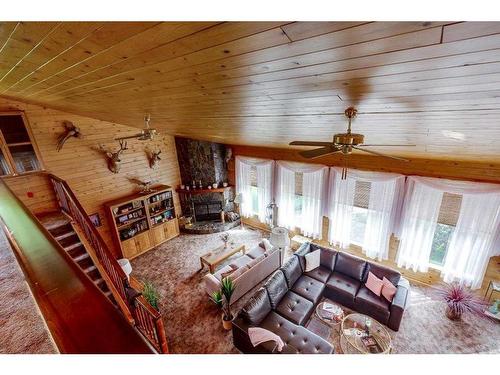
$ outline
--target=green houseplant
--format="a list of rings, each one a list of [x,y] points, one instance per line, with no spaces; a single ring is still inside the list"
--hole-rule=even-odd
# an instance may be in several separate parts
[[[215,291],[212,295],[212,298],[215,303],[222,311],[222,321],[224,329],[229,330],[231,329],[233,316],[231,312],[230,304],[231,298],[235,288],[235,285],[231,278],[226,277],[221,280],[221,288],[219,291]]]
[[[156,287],[151,282],[147,281],[144,284],[142,294],[144,297],[152,307],[159,311],[159,305],[158,307],[159,297],[160,299],[159,293]]]

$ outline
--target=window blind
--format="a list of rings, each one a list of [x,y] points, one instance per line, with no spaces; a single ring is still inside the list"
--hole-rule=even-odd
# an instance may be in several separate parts
[[[250,185],[256,187],[257,187],[257,170],[256,166],[252,166],[250,169]]]
[[[295,172],[295,194],[298,195],[303,195],[303,173],[299,172]]]
[[[441,224],[456,226],[461,208],[462,196],[458,194],[454,194],[445,192],[444,191],[442,199],[438,218],[437,222]]]
[[[356,181],[355,186],[355,190],[353,204],[356,207],[368,209],[369,205],[370,193],[370,189],[371,183],[366,181]]]

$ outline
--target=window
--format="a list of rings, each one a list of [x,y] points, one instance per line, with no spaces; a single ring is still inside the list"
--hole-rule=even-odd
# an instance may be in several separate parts
[[[433,239],[431,252],[429,261],[431,265],[442,266],[444,263],[449,244],[456,225],[458,220],[461,206],[462,196],[457,194],[453,194],[444,192],[442,199],[436,228]]]
[[[19,112],[0,113],[0,176],[19,174],[41,170],[39,159],[28,130],[25,119],[23,114]]]
[[[370,189],[371,185],[370,182],[362,181],[355,181],[355,188],[353,204],[353,209],[351,219],[351,228],[350,237],[352,243],[359,246],[363,246],[365,241],[365,236],[368,213],[368,209],[370,194]]]

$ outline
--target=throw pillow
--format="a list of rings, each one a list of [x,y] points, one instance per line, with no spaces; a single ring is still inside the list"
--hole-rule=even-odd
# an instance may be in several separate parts
[[[397,291],[397,287],[392,284],[386,277],[383,277],[383,285],[382,292],[381,292],[385,299],[387,299],[391,303]]]
[[[320,266],[320,250],[316,250],[305,255],[305,259],[306,263],[305,272],[308,272],[313,270]]]
[[[251,268],[262,261],[266,256],[267,255],[263,254],[258,257],[254,259],[247,264],[248,268]]]
[[[237,270],[234,269],[232,269],[221,273],[221,279],[223,279],[231,275]]]
[[[365,284],[366,287],[371,291],[378,296],[382,295],[381,294],[382,289],[384,285],[383,281],[374,275],[373,273],[369,272],[367,280]]]
[[[264,245],[265,250],[268,251],[272,250],[273,248],[273,246],[268,239],[263,239],[262,241]]]

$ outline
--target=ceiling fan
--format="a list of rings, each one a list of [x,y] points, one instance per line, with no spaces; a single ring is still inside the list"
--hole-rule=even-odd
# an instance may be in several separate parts
[[[150,114],[147,114],[144,118],[145,124],[145,128],[141,130],[141,132],[134,135],[123,137],[115,138],[115,140],[122,140],[136,138],[142,141],[153,140],[154,136],[158,134],[157,130],[153,128],[150,128],[150,122],[151,118]]]
[[[408,146],[412,147],[417,145],[411,144],[400,145],[394,144],[364,144],[364,135],[351,132],[351,122],[358,112],[354,107],[350,107],[345,110],[345,115],[348,119],[348,127],[346,133],[342,133],[334,134],[332,142],[299,141],[294,141],[290,143],[290,145],[301,146],[319,146],[320,148],[298,152],[299,154],[305,158],[312,159],[339,152],[346,156],[352,153],[353,149],[392,159],[408,162],[408,160],[403,158],[388,155],[371,150],[366,149],[363,147],[372,147],[381,146],[385,147],[396,146]],[[347,178],[347,158],[345,158],[345,164],[342,171],[342,179]]]

